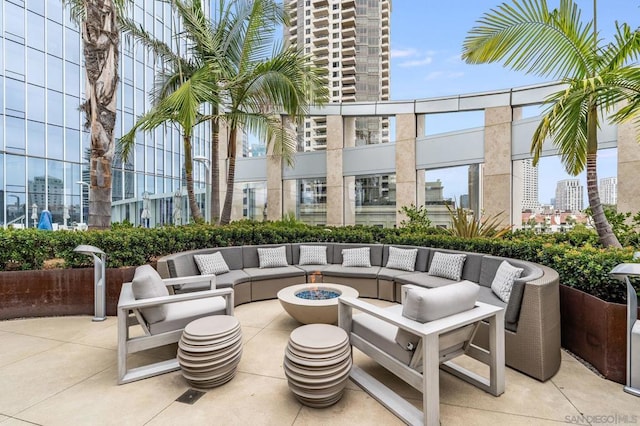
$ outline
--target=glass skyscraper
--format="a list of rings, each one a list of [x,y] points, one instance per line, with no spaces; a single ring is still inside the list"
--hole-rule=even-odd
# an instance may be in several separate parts
[[[84,99],[85,87],[81,38],[78,27],[71,19],[61,0],[0,0],[0,129],[0,225],[34,226],[33,216],[45,209],[51,211],[54,222],[61,225],[86,222],[88,214],[88,164],[89,134],[84,128],[84,116],[79,108]],[[173,202],[186,202],[186,197],[174,197],[175,190],[182,190],[183,164],[182,139],[178,129],[168,126],[137,135],[135,151],[127,162],[115,157],[113,165],[113,223],[125,220],[140,225],[144,194],[150,209],[150,225],[172,223]],[[123,38],[120,47],[120,82],[118,90],[118,113],[115,132],[116,139],[132,127],[137,117],[149,110],[156,73],[164,65],[143,47]],[[178,50],[175,27],[178,23],[169,3],[152,0],[139,0],[126,12],[156,37]],[[193,140],[194,155],[208,156],[208,147],[205,141],[208,131],[205,125],[195,129]],[[200,163],[194,163],[194,176],[200,204],[204,207],[205,167]]]

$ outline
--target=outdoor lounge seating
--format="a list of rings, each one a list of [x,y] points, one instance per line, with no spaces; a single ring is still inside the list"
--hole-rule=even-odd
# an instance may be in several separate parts
[[[118,383],[122,384],[180,369],[177,358],[129,369],[127,365],[127,355],[177,342],[180,340],[184,327],[191,321],[204,316],[225,314],[233,316],[233,292],[231,288],[215,289],[216,275],[195,277],[199,281],[207,280],[210,290],[198,291],[175,295],[170,295],[167,286],[191,284],[194,280],[194,276],[163,280],[151,266],[145,265],[137,268],[132,282],[123,284],[117,308],[118,328]],[[139,325],[144,333],[140,336],[132,335],[130,328]]]
[[[217,285],[233,287],[235,305],[277,297],[278,290],[287,285],[313,281],[343,284],[355,288],[364,297],[400,302],[402,287],[408,284],[429,288],[445,286],[465,279],[480,284],[478,301],[504,308],[505,327],[506,365],[542,381],[549,380],[558,370],[561,362],[559,280],[557,272],[545,266],[521,260],[474,253],[435,248],[394,245],[319,242],[210,248],[171,254],[158,259],[157,270],[163,278],[173,278],[200,273],[194,259],[195,254],[221,253],[230,271],[217,275]],[[510,296],[506,303],[492,291],[491,285],[501,264],[505,261],[513,267],[522,269],[520,276],[514,279]],[[459,277],[447,278],[433,274],[433,260],[442,254],[465,255]],[[286,266],[260,269],[257,253],[259,248],[272,248],[285,246]],[[343,250],[357,249],[369,247],[369,266],[345,266],[343,262]],[[406,250],[416,250],[414,263],[403,269],[389,263],[391,247]],[[325,258],[310,262],[302,260],[301,249],[304,245],[326,247]],[[482,322],[475,335],[473,343],[486,349],[489,345],[489,328],[487,322]]]
[[[478,285],[464,281],[444,288],[427,290],[414,286],[403,286],[403,304],[386,308],[380,308],[358,299],[339,297],[339,326],[347,332],[352,345],[360,350],[423,394],[423,413],[410,403],[360,368],[354,365],[351,372],[352,380],[404,421],[411,424],[439,425],[439,367],[464,380],[496,396],[504,393],[504,309],[477,301]],[[456,364],[451,361],[462,354],[468,355],[489,366],[489,377],[485,378]],[[479,325],[482,320],[488,321],[490,332],[489,350],[485,350],[474,345],[472,340]],[[363,312],[353,315],[353,309]]]

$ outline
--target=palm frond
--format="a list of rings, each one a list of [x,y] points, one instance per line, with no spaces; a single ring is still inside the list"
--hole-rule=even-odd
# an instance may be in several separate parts
[[[557,79],[576,75],[585,76],[590,74],[592,45],[590,33],[592,28],[591,24],[582,26],[579,9],[571,0],[562,0],[559,9],[549,11],[546,0],[514,0],[513,5],[503,4],[484,15],[470,31],[464,41],[462,57],[468,63],[488,63],[501,61],[506,66],[516,70],[522,70],[542,76]]]

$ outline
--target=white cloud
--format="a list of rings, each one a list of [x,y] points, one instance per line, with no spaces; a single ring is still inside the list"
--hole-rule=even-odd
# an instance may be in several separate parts
[[[392,49],[391,54],[390,53],[391,58],[401,58],[412,57],[416,55],[417,55],[417,50],[413,48],[407,48],[405,49]]]
[[[429,73],[425,77],[425,81],[430,81],[439,79],[446,80],[458,79],[464,76],[464,72],[450,72],[438,71],[434,71]]]
[[[433,58],[430,56],[426,56],[425,58],[419,59],[409,60],[402,62],[397,66],[401,67],[417,67],[431,64],[433,62]]]

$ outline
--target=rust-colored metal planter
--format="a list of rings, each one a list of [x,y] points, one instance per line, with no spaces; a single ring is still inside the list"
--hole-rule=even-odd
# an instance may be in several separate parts
[[[626,383],[626,305],[607,302],[579,290],[561,284],[560,294],[562,346],[574,353],[592,365],[608,379],[620,383]]]
[[[94,315],[94,268],[83,268],[81,269],[62,269],[0,272],[0,320],[28,317],[36,317],[70,315]],[[126,268],[107,268],[106,273],[106,301],[107,315],[116,315],[116,309],[122,283],[132,280],[135,267]]]

